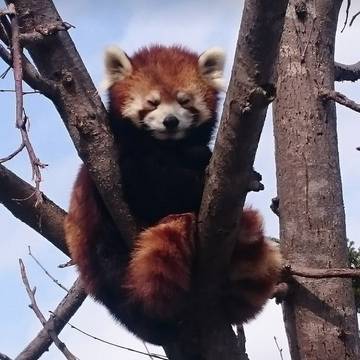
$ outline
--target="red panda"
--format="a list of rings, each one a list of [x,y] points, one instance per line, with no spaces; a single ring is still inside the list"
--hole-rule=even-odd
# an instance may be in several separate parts
[[[117,47],[108,48],[105,55],[106,81],[109,99],[109,115],[111,128],[120,148],[119,165],[121,169],[125,199],[133,215],[145,229],[139,235],[130,251],[126,248],[85,167],[82,167],[75,183],[65,224],[66,241],[73,260],[77,265],[87,292],[106,306],[112,315],[143,340],[158,344],[163,344],[173,339],[176,334],[182,315],[190,301],[189,296],[196,245],[195,228],[204,185],[205,170],[212,154],[207,146],[215,129],[218,94],[222,87],[224,53],[215,47],[199,55],[179,46],[166,47],[157,45],[141,49],[130,58]],[[239,240],[232,257],[229,272],[224,278],[223,303],[231,323],[244,322],[257,314],[271,294],[279,275],[281,259],[278,249],[264,238],[260,215],[254,210],[246,209],[242,214]]]

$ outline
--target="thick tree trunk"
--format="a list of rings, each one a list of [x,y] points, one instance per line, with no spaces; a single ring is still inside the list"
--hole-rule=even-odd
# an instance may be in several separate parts
[[[283,254],[291,265],[320,268],[347,267],[347,255],[344,212],[337,143],[335,104],[328,102],[323,102],[319,96],[321,89],[333,89],[334,79],[334,45],[338,13],[341,5],[341,1],[314,0],[304,1],[291,0],[287,12],[280,53],[278,72],[278,93],[275,105],[274,117],[278,190],[280,201],[280,237]],[[358,330],[351,280],[341,279],[312,279],[295,277],[293,293],[283,306],[286,329],[289,341],[292,360],[320,360],[359,359]]]

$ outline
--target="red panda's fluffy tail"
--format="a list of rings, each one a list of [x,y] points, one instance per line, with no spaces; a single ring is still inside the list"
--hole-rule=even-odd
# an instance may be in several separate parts
[[[248,208],[244,210],[241,219],[241,225],[238,240],[231,261],[229,276],[227,286],[224,292],[224,306],[227,310],[232,323],[242,323],[254,317],[262,308],[266,302],[271,296],[275,286],[279,280],[282,263],[282,258],[280,253],[279,246],[272,241],[265,239],[263,231],[262,219],[260,215],[257,211]]]
[[[158,224],[143,231],[139,236],[131,255],[131,260],[128,268],[124,287],[128,292],[130,301],[141,304],[145,313],[155,318],[172,319],[177,317],[181,312],[186,301],[185,297],[190,289],[191,275],[194,251],[195,214],[190,213],[167,216]]]
[[[138,237],[127,272],[124,286],[128,294],[130,301],[141,306],[146,314],[154,318],[171,320],[181,316],[184,306],[189,303],[188,295],[191,283],[193,261],[195,254],[194,234],[195,230],[195,215],[190,213],[167,216],[158,224],[143,231]],[[274,287],[279,279],[282,260],[278,246],[270,241],[266,240],[264,236],[261,217],[257,211],[250,209],[244,209],[241,219],[240,230],[232,258],[229,271],[222,296],[222,305],[228,314],[230,323],[241,323],[254,317],[261,309],[272,294]]]

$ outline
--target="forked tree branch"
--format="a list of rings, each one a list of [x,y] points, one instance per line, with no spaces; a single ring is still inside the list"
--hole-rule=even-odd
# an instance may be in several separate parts
[[[42,203],[38,206],[35,206],[36,200],[34,196],[35,188],[14,174],[4,166],[0,164],[0,204],[3,204],[16,218],[25,223],[43,236],[65,254],[69,255],[67,248],[65,244],[63,224],[66,212],[44,195]]]
[[[17,357],[14,360],[34,360],[39,359],[42,354],[48,350],[53,341],[49,335],[47,329],[50,329],[58,335],[82,304],[86,297],[86,296],[81,285],[81,281],[77,279],[67,294],[54,311],[50,317],[46,322],[45,326]]]
[[[25,267],[21,259],[19,259],[20,268],[21,274],[22,279],[28,295],[30,299],[31,303],[29,306],[34,312],[37,317],[43,326],[51,340],[64,355],[68,360],[77,360],[77,358],[73,355],[62,341],[57,337],[58,333],[51,327],[49,327],[49,322],[45,318],[38,306],[35,297],[36,288],[31,289],[27,276]]]

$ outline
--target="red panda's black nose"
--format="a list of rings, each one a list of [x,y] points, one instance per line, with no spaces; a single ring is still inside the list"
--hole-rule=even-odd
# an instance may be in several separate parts
[[[163,123],[164,125],[167,130],[174,130],[178,127],[179,121],[176,117],[172,115],[167,115],[163,121]]]

